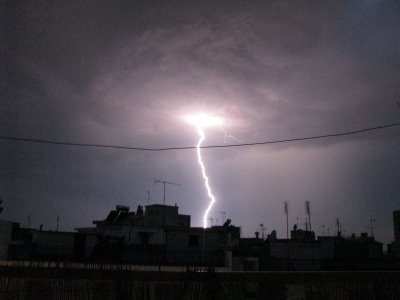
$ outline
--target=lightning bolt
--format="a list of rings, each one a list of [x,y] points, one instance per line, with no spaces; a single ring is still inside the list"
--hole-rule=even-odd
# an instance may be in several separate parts
[[[210,186],[208,177],[206,173],[205,166],[202,159],[201,150],[201,145],[205,138],[205,136],[204,132],[200,126],[196,126],[197,130],[198,133],[200,137],[196,146],[197,153],[198,163],[200,166],[202,173],[202,175],[207,192],[208,196],[211,200],[204,214],[203,219],[203,228],[207,228],[207,223],[208,215],[212,207],[216,200],[214,195],[213,194]]]
[[[205,165],[202,158],[201,151],[201,146],[205,138],[205,133],[203,128],[208,127],[218,127],[224,134],[224,143],[228,137],[229,138],[239,141],[239,140],[232,136],[227,134],[226,130],[222,126],[223,122],[222,118],[206,114],[202,113],[204,114],[191,115],[184,118],[187,122],[195,126],[196,129],[199,136],[199,139],[196,148],[198,163],[201,169],[201,171],[208,197],[210,201],[204,214],[203,219],[203,227],[207,228],[208,215],[213,205],[216,201],[216,199],[212,192],[211,188],[209,184],[209,179],[206,172]]]
[[[226,143],[227,139],[230,138],[238,142],[240,142],[242,141],[233,136],[227,133],[227,131],[220,125],[219,124],[219,128],[224,134],[224,143]]]

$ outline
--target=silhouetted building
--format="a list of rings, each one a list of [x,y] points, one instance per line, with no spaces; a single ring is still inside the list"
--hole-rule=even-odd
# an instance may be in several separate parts
[[[400,210],[398,210],[393,212],[393,216],[394,232],[395,242],[400,242]]]
[[[393,212],[394,237],[396,239],[390,244],[388,244],[388,254],[393,258],[400,259],[400,210],[397,210]]]
[[[207,266],[223,267],[228,269],[242,271],[285,270],[294,271],[329,270],[368,270],[387,269],[394,270],[399,268],[399,241],[398,237],[399,223],[399,210],[393,213],[395,232],[395,241],[388,246],[389,257],[383,257],[383,245],[365,232],[358,236],[344,237],[340,235],[316,237],[314,231],[293,228],[289,239],[279,239],[275,230],[265,239],[260,237],[257,231],[255,238],[240,238],[240,228],[232,225],[229,219],[221,226],[214,226],[210,228],[190,227],[190,216],[179,214],[178,206],[165,206],[156,204],[143,207],[139,205],[135,212],[130,211],[129,207],[118,205],[115,210],[111,210],[104,220],[93,221],[94,227],[77,228],[75,232],[46,231],[42,229],[21,228],[19,223],[0,221],[0,259],[23,260],[53,260],[131,263],[144,265]]]
[[[263,269],[268,270],[282,270],[305,271],[320,270],[320,249],[319,244],[315,239],[315,234],[313,231],[297,229],[296,226],[291,232],[291,239],[278,239],[274,230],[268,237],[266,241],[266,251],[267,257],[263,266]]]
[[[4,260],[7,259],[9,250],[9,245],[11,240],[12,228],[12,223],[7,221],[1,220],[0,221],[0,260]]]
[[[374,237],[370,236],[366,233],[363,233],[358,237],[353,234],[351,237],[345,238],[341,236],[323,236],[318,238],[320,246],[321,260],[321,269],[326,270],[359,270],[374,269],[382,264],[383,252],[383,244],[379,242],[375,241]]]
[[[252,238],[241,238],[239,241],[239,246],[234,249],[233,253],[232,266],[232,270],[237,271],[260,271],[260,263],[264,257],[264,252],[265,245],[264,240],[259,237],[259,233],[256,231],[256,237]]]
[[[171,206],[155,204],[144,207],[139,205],[136,212],[130,212],[129,208],[117,206],[116,210],[112,210],[104,220],[92,222],[97,226],[93,228],[77,228],[78,233],[84,236],[88,234],[97,235],[98,239],[94,246],[90,258],[96,260],[119,261],[140,264],[199,265],[231,266],[232,247],[238,244],[240,233],[239,228],[228,224],[205,229],[201,228],[190,227],[190,216],[179,214],[177,206]]]

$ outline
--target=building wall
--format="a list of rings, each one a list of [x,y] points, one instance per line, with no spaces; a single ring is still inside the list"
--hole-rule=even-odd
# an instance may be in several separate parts
[[[298,242],[290,240],[285,240],[281,241],[270,241],[270,256],[278,258],[285,258],[303,260],[311,260],[320,259],[320,249],[318,244],[313,242],[308,243],[302,242]]]
[[[11,240],[12,228],[12,223],[7,221],[1,220],[0,221],[0,260],[4,260],[8,258],[9,245]]]
[[[309,271],[320,269],[320,250],[318,242],[312,241],[304,242],[306,241],[286,240],[273,240],[269,242],[269,254],[267,258],[267,269],[280,270]]]
[[[98,226],[96,232],[104,236],[115,237],[122,237],[127,244],[141,244],[145,243],[154,245],[158,245],[163,244],[163,232],[162,228],[149,227],[143,226],[138,226],[118,223],[116,224],[109,223],[105,223]],[[145,242],[146,238],[148,240]]]
[[[320,255],[321,259],[334,259],[335,255],[335,240],[338,238],[334,237],[319,237],[318,239],[320,246]]]
[[[394,229],[395,241],[400,242],[400,210],[398,210],[393,212],[393,217]]]
[[[182,229],[176,228],[167,230],[167,258],[170,263],[176,263],[209,264],[219,266],[232,267],[232,255],[230,249],[234,243],[232,240],[232,235],[229,228],[224,228],[211,228],[204,230],[201,228],[192,228]]]
[[[35,231],[32,236],[32,240],[34,252],[34,256],[42,258],[49,257],[73,257],[74,253],[74,233],[68,232],[62,232],[40,231]]]
[[[146,206],[145,215],[144,222],[145,220],[145,225],[150,226],[163,226],[163,220],[165,217],[165,226],[173,226],[189,228],[190,226],[190,215],[182,215],[178,213],[178,206],[172,206],[152,205]]]

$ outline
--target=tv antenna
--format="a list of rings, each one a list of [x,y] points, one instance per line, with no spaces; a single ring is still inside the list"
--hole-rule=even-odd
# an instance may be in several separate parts
[[[377,219],[373,218],[372,214],[370,217],[370,226],[367,228],[370,229],[370,233],[371,237],[374,237],[374,229],[376,229],[376,226],[375,228],[374,224],[376,220]]]
[[[308,217],[308,223],[310,231],[312,230],[311,225],[311,216],[310,209],[310,205],[309,201],[306,201],[305,206],[306,204],[306,213]]]
[[[284,212],[286,216],[286,227],[287,239],[289,239],[289,233],[288,218],[289,209],[288,208],[288,203],[286,200],[284,203]]]
[[[164,184],[163,185],[163,204],[165,207],[165,202],[166,188],[166,184],[171,185],[179,186],[182,184],[167,181],[161,180],[154,178],[154,185],[160,183]]]
[[[262,238],[264,241],[264,233],[266,229],[267,228],[263,225],[265,224],[260,223],[262,224],[259,224],[261,233],[262,234]]]
[[[179,186],[182,184],[167,181],[154,178],[154,185],[160,183],[164,184],[163,185],[163,214],[162,219],[163,237],[163,242],[165,243],[165,206],[166,185],[166,184],[171,185]]]

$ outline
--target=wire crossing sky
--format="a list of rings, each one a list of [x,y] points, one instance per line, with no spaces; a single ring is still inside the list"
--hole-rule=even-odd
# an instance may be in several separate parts
[[[274,140],[270,141],[256,142],[233,144],[221,145],[195,146],[171,147],[154,148],[122,146],[101,144],[78,143],[55,141],[36,139],[21,138],[15,137],[4,136],[0,136],[0,139],[11,141],[27,142],[47,144],[58,145],[72,146],[87,147],[108,148],[112,148],[128,150],[149,151],[159,151],[182,150],[186,150],[200,148],[205,149],[218,148],[222,148],[241,147],[262,145],[294,142],[299,141],[320,139],[329,138],[352,135],[367,132],[384,129],[392,127],[400,126],[400,123],[392,123],[378,126],[365,128],[357,130],[313,136],[284,139]]]

